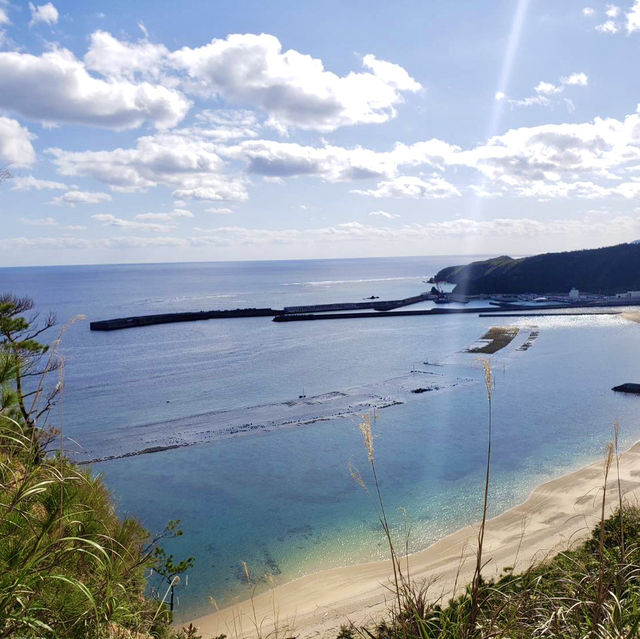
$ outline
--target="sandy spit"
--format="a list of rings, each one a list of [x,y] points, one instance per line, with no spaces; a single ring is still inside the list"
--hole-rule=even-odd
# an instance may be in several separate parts
[[[388,560],[326,570],[278,586],[254,599],[255,615],[248,600],[193,620],[206,639],[225,633],[230,638],[256,637],[255,619],[260,626],[262,636],[272,633],[276,618],[280,637],[296,636],[300,639],[315,637],[335,638],[341,624],[351,621],[357,624],[374,623],[382,619],[390,602],[391,566]],[[488,522],[485,539],[485,557],[489,560],[483,572],[484,577],[499,576],[506,566],[521,570],[577,543],[587,536],[598,519],[602,496],[604,462],[598,462],[537,487],[524,503],[509,510]],[[433,582],[429,589],[434,599],[451,597],[457,583],[458,590],[470,581],[474,567],[474,555],[478,529],[476,525],[464,528],[409,558],[412,577]],[[620,478],[625,500],[635,502],[640,496],[640,441],[620,457]],[[607,511],[612,512],[618,500],[615,465],[607,485]]]

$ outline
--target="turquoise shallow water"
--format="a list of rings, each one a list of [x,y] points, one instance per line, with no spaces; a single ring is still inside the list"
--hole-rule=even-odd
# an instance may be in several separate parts
[[[64,433],[81,440],[83,432],[121,425],[124,438],[128,426],[208,411],[292,399],[304,388],[309,396],[406,374],[426,360],[444,365],[428,369],[451,378],[464,377],[475,381],[444,392],[426,393],[412,401],[380,411],[375,426],[376,459],[385,500],[398,531],[406,508],[413,551],[479,517],[486,438],[487,402],[482,373],[473,356],[458,354],[493,324],[509,321],[471,316],[421,317],[277,325],[261,318],[152,327],[107,334],[90,333],[86,325],[76,324],[66,337],[67,383],[64,399]],[[209,594],[223,604],[246,592],[241,577],[241,561],[247,561],[256,575],[270,572],[282,581],[326,567],[380,558],[385,554],[373,500],[349,477],[348,464],[354,462],[368,482],[366,459],[355,416],[95,465],[110,486],[121,512],[134,514],[155,531],[170,519],[181,518],[185,535],[169,545],[177,555],[195,555],[197,563],[180,595],[179,617],[184,619],[210,610]],[[539,318],[540,336],[526,353],[509,349],[494,356],[494,457],[491,508],[494,515],[519,502],[539,483],[597,459],[611,436],[613,420],[620,419],[625,447],[640,437],[638,398],[613,394],[609,388],[621,382],[639,380],[640,326],[614,317]],[[43,308],[56,307],[62,320],[80,311],[94,319],[152,311],[355,300],[372,294],[395,298],[424,290],[423,278],[456,258],[396,260],[358,260],[226,265],[161,265],[0,270],[0,289],[32,294]],[[528,327],[532,318],[514,321]]]

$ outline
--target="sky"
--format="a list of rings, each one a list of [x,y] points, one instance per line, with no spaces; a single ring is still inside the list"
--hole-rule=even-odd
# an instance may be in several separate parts
[[[593,0],[429,0],[363,1],[138,0],[29,2],[0,0],[0,167],[9,173],[0,183],[0,266],[424,255],[523,254],[601,246],[640,239],[640,0],[625,0],[615,4]]]

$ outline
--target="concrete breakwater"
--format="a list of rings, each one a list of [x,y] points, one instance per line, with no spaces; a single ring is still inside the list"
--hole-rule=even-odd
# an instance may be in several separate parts
[[[90,322],[90,331],[110,331],[159,324],[229,318],[254,317],[274,316],[283,312],[268,308],[250,308],[244,309],[190,312],[158,314],[120,318]]]
[[[426,293],[398,300],[378,301],[370,301],[351,303],[324,304],[288,307],[283,309],[261,308],[251,308],[227,310],[219,310],[157,314],[96,321],[90,322],[90,331],[110,331],[159,324],[229,318],[277,316],[303,313],[319,313],[336,312],[363,309],[373,309],[377,311],[385,311],[406,306],[433,298],[432,294]]]

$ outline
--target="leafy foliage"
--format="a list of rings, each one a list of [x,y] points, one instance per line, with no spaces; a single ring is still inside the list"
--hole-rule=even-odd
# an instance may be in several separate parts
[[[504,256],[460,266],[446,267],[435,276],[436,281],[448,281],[457,285],[453,292],[467,294],[475,294],[555,292],[566,293],[573,287],[589,292],[610,294],[632,290],[640,290],[640,245],[633,243],[596,249],[544,254],[516,259]]]
[[[170,522],[165,532],[154,539],[135,519],[118,517],[109,494],[101,479],[77,467],[61,451],[53,452],[49,448],[56,431],[43,427],[62,384],[45,391],[47,373],[61,368],[55,350],[39,343],[35,338],[53,325],[55,318],[49,317],[39,324],[37,316],[24,317],[33,307],[31,300],[3,294],[0,298],[0,525],[0,637],[57,639],[198,638],[194,627],[177,632],[171,628],[171,612],[164,599],[156,600],[145,596],[147,573],[169,571],[175,576],[193,566],[193,558],[179,562],[165,555],[157,543],[166,537],[180,535],[179,522]]]

